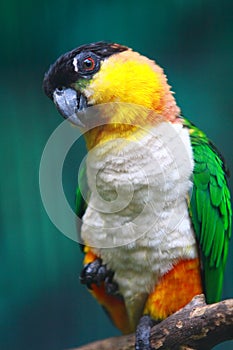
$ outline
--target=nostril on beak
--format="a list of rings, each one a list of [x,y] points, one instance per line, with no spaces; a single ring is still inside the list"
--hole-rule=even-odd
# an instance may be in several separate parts
[[[55,89],[56,94],[60,96],[61,95],[62,95],[64,91],[64,87],[60,86]]]

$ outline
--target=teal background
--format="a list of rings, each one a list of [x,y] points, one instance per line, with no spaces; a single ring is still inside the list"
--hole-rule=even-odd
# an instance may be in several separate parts
[[[1,126],[0,147],[1,151],[0,214],[0,350],[52,350],[67,349],[95,340],[119,334],[111,324],[102,310],[79,282],[78,277],[81,270],[82,255],[77,244],[60,233],[49,220],[41,202],[38,182],[40,158],[47,139],[62,120],[52,103],[44,95],[41,88],[44,73],[52,62],[61,54],[79,45],[93,41],[106,40],[122,43],[154,59],[164,67],[183,113],[208,134],[225,157],[233,174],[232,137],[233,133],[232,98],[233,48],[232,44],[233,24],[233,1],[198,0],[116,1],[41,0],[37,2],[9,0],[0,3],[1,42],[0,69]],[[74,157],[67,158],[64,169],[64,186],[70,203],[74,203],[77,169],[85,151],[83,143],[79,144]],[[233,246],[232,240],[226,272],[223,298],[233,297]],[[232,349],[232,342],[218,347],[225,350]],[[233,181],[231,177],[230,186],[232,191]]]

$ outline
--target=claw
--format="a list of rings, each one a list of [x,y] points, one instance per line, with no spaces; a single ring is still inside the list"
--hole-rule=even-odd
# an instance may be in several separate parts
[[[102,261],[99,258],[84,266],[80,276],[80,281],[82,284],[86,284],[88,288],[91,288],[91,284],[94,283],[98,285],[103,281],[104,281],[106,273],[106,269],[105,265],[102,265]]]
[[[146,315],[144,316],[142,316],[137,327],[136,332],[136,339],[135,350],[151,350],[150,343],[150,332],[152,327],[154,323],[150,316]]]
[[[118,285],[116,282],[112,281],[112,277],[108,277],[110,276],[106,277],[105,282],[105,290],[108,295],[111,295],[120,296],[119,292]]]
[[[91,284],[95,284],[100,287],[101,282],[105,282],[105,290],[107,294],[111,295],[120,296],[118,292],[118,285],[117,283],[113,281],[114,272],[112,270],[108,269],[107,270],[107,266],[102,264],[102,260],[99,258],[90,263],[84,266],[84,267],[80,275],[80,281],[82,284],[86,284],[89,289],[92,289]]]

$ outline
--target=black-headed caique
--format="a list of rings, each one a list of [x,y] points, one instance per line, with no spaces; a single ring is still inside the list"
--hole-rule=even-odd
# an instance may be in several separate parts
[[[105,42],[99,42],[79,47],[61,56],[50,68],[45,76],[43,85],[46,95],[53,100],[61,114],[82,129],[86,141],[88,152],[85,168],[82,175],[86,180],[88,188],[88,199],[86,203],[78,186],[77,193],[77,215],[82,216],[81,236],[84,247],[84,267],[81,274],[81,282],[87,285],[92,293],[107,311],[116,326],[125,334],[136,330],[136,349],[149,349],[149,331],[153,321],[158,322],[183,307],[196,295],[204,292],[208,303],[217,302],[221,296],[223,276],[231,233],[231,211],[230,198],[223,159],[204,133],[182,116],[163,71],[155,62],[124,46]]]

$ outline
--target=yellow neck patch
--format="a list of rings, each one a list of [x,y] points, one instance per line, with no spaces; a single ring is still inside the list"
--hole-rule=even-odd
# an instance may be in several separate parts
[[[93,105],[99,105],[113,103],[119,103],[115,113],[111,113],[110,118],[106,118],[106,123],[132,124],[132,127],[122,128],[119,129],[120,134],[124,133],[129,134],[135,131],[135,125],[140,125],[142,126],[147,124],[154,125],[160,120],[169,121],[174,122],[179,114],[180,110],[177,106],[162,69],[152,61],[145,57],[131,50],[128,50],[111,56],[103,62],[100,70],[93,78],[88,86],[83,91],[88,99],[89,103]],[[117,132],[118,127],[113,128],[107,125],[103,125],[94,131],[86,133],[86,141],[90,148],[101,140],[112,138],[109,133]],[[146,112],[141,112],[140,108],[144,108]],[[101,139],[98,135],[99,130],[101,133]],[[131,112],[132,103],[135,106]],[[126,107],[121,107],[125,103]],[[136,113],[137,107],[140,107]]]
[[[153,67],[146,62],[144,62],[144,58],[138,54],[131,51],[127,51],[120,54],[111,56],[109,59],[103,62],[100,72],[95,76],[88,89],[90,93],[92,102],[96,104],[112,102],[121,102],[132,103],[142,105],[150,109],[155,109],[160,113],[162,110],[162,97],[164,94],[163,88],[159,74],[160,72],[153,71]]]
[[[140,128],[137,128],[139,127],[128,124],[120,124],[116,123],[118,124],[108,124],[99,126],[89,130],[89,131],[84,134],[84,136],[86,141],[87,149],[89,150],[96,146],[97,145],[99,146],[110,140],[115,140],[120,138],[123,140],[133,141],[137,141],[141,137],[140,132]],[[123,144],[122,142],[122,146],[123,148]]]
[[[164,121],[163,117],[152,110],[144,107],[144,106],[127,103],[114,102],[116,103],[106,103],[100,104],[96,107],[94,107],[97,115],[97,120],[94,121],[94,127],[89,129],[84,135],[88,149],[92,148],[96,145],[101,145],[107,141],[119,139],[119,138],[130,141],[136,141],[148,134],[148,129],[150,129],[160,122]]]

